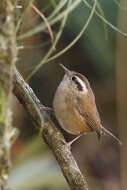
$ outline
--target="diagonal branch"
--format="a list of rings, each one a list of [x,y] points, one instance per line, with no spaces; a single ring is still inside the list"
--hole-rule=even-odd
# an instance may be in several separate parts
[[[74,158],[70,150],[66,144],[66,143],[62,134],[58,128],[57,128],[52,119],[52,117],[50,113],[46,108],[46,107],[41,104],[39,100],[36,96],[33,91],[30,87],[24,80],[18,71],[15,68],[14,73],[14,93],[17,97],[19,100],[24,106],[31,116],[35,124],[39,129],[43,129],[42,132],[43,139],[44,139],[51,149],[57,160],[65,178],[66,178],[67,182],[69,185],[71,190],[88,190],[87,182],[86,181],[84,177],[80,171]]]

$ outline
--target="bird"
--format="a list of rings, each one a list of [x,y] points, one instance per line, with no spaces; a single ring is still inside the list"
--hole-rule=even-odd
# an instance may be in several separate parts
[[[69,146],[71,146],[73,142],[74,142],[81,136],[91,132],[96,132],[99,138],[106,135],[111,137],[117,141],[122,146],[122,142],[114,135],[109,131],[103,127],[97,108],[94,94],[90,86],[90,84],[87,78],[83,75],[77,72],[69,70],[69,69],[62,64],[59,65],[64,69],[65,74],[56,91],[54,96],[53,103],[53,109],[56,117],[61,127],[67,132],[73,135],[76,135],[76,138],[69,142]]]

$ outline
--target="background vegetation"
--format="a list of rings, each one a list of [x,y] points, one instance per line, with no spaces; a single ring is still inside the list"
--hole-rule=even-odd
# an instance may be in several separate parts
[[[127,22],[127,4],[125,0],[118,1],[114,0],[87,1],[83,0],[54,0],[36,1],[29,0],[25,1],[16,1],[15,15],[17,40],[19,52],[17,64],[17,67],[29,83],[43,104],[52,107],[52,102],[55,91],[64,74],[59,65],[60,62],[69,68],[83,74],[88,77],[96,97],[96,101],[102,120],[104,126],[120,138],[124,145],[121,149],[111,138],[107,137],[102,138],[99,142],[95,134],[89,134],[81,138],[73,144],[72,151],[82,172],[87,172],[87,179],[91,189],[118,190],[127,188],[126,147],[127,142],[126,138],[127,130],[126,126],[127,124],[126,116],[127,110],[127,77],[126,73],[127,69],[127,43],[126,34],[127,30],[126,26]],[[20,134],[12,149],[13,166],[9,178],[9,186],[14,190],[45,189],[43,190],[69,189],[53,156],[47,147],[42,141],[38,131],[35,130],[29,116],[18,102],[14,95],[11,102],[13,110],[13,125],[19,128]],[[40,10],[50,26],[51,30],[48,29],[46,23],[32,6],[33,4]],[[73,137],[65,132],[65,138],[69,141]]]

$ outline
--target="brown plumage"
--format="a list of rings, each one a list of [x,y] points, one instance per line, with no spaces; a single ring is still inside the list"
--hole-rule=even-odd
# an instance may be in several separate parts
[[[93,93],[87,78],[79,73],[72,71],[69,70],[62,65],[65,71],[65,74],[63,79],[57,89],[54,97],[53,104],[54,111],[59,123],[63,129],[69,133],[76,135],[79,135],[94,131],[99,135],[97,136],[107,135],[112,137],[120,144],[121,144],[120,140],[107,130],[101,125],[100,117],[96,106],[94,94]]]

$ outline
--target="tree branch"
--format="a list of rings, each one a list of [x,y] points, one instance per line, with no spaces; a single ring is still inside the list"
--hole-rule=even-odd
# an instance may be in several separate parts
[[[8,175],[10,167],[10,150],[14,136],[16,135],[16,131],[12,126],[12,114],[10,106],[10,98],[12,93],[13,79],[13,68],[14,68],[17,56],[16,37],[15,32],[15,28],[14,7],[14,2],[11,0],[1,0],[0,3],[0,189],[4,189],[2,190],[8,189],[7,185]]]
[[[35,95],[33,91],[30,87],[24,80],[18,71],[15,68],[14,73],[14,93],[22,104],[23,104],[26,109],[31,116],[36,126],[40,129],[42,129],[42,135],[46,143],[48,144],[56,158],[60,166],[64,176],[66,178],[67,182],[72,190],[88,190],[87,182],[86,181],[84,177],[81,173],[73,156],[68,146],[67,145],[63,136],[59,129],[56,126],[53,121],[53,116],[46,108],[46,107],[41,104],[39,100]]]

